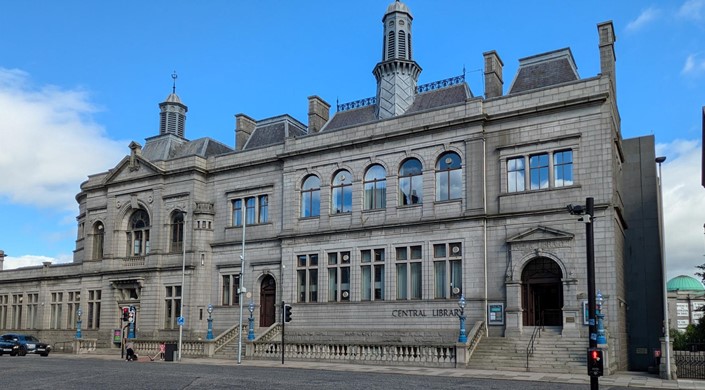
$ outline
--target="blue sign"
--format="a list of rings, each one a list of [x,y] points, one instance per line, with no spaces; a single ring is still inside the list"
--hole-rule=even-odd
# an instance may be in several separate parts
[[[179,326],[183,326],[185,322],[185,321],[184,317],[180,316],[177,319],[177,323]]]

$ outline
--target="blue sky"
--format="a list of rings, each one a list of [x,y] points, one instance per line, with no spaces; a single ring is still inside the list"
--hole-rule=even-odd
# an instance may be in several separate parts
[[[242,112],[258,120],[286,113],[306,123],[307,96],[318,95],[333,105],[375,95],[374,65],[381,59],[382,17],[390,0],[326,1],[251,1],[215,0],[204,2],[170,0],[99,2],[46,0],[5,2],[0,18],[0,143],[0,248],[8,254],[5,269],[33,264],[70,261],[75,244],[78,209],[75,197],[86,176],[112,168],[129,152],[128,143],[158,134],[158,105],[171,91],[173,70],[178,73],[177,92],[189,109],[185,136],[190,139],[207,136],[234,146],[234,115]],[[668,157],[663,167],[668,277],[695,272],[695,266],[704,263],[705,190],[700,186],[701,110],[705,103],[705,0],[656,2],[634,1],[591,2],[527,1],[484,2],[459,0],[437,1],[407,0],[414,17],[413,57],[423,69],[419,84],[465,74],[474,95],[482,95],[482,52],[496,49],[504,63],[505,93],[509,88],[520,58],[570,46],[582,78],[599,74],[597,23],[612,19],[616,30],[618,100],[624,138],[652,134],[656,137],[658,153]]]

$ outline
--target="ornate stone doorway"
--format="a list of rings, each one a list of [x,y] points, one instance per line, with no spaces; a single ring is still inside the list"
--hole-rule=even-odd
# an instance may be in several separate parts
[[[533,260],[525,266],[521,276],[522,284],[522,294],[523,326],[562,326],[563,291],[562,280],[562,272],[557,263],[548,258],[541,257]]]
[[[262,279],[260,291],[260,327],[268,327],[275,323],[276,307],[276,283],[274,279],[271,275],[267,275]]]

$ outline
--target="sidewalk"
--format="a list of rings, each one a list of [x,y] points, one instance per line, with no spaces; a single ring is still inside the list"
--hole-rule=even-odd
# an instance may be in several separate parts
[[[367,372],[415,375],[494,379],[579,384],[589,384],[590,380],[587,375],[529,372],[523,372],[453,368],[439,368],[399,366],[364,365],[356,364],[300,361],[287,360],[283,366],[280,360],[275,361],[263,360],[247,360],[243,359],[241,365],[255,367],[276,367],[321,370]],[[705,380],[682,379],[671,381],[663,380],[654,375],[640,372],[619,372],[615,374],[599,378],[600,386],[615,386],[656,389],[700,389],[705,390]],[[182,358],[182,364],[197,364],[231,366],[238,366],[237,360],[233,360],[210,358]],[[120,359],[119,351],[109,353],[100,351],[96,353],[79,355],[67,354],[61,354],[62,357],[80,359],[97,359],[116,360]],[[147,356],[140,356],[139,362],[151,363]],[[178,362],[170,362],[154,361],[158,364],[181,364]]]

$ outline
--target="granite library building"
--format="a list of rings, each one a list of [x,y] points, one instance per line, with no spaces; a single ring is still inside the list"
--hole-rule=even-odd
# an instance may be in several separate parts
[[[655,366],[662,335],[663,307],[659,189],[653,135],[623,140],[618,109],[614,25],[610,22],[596,24],[595,57],[601,73],[581,78],[569,47],[518,59],[518,69],[507,85],[499,52],[484,52],[484,91],[472,91],[462,75],[420,85],[421,66],[412,58],[413,15],[405,3],[395,0],[381,17],[382,57],[370,66],[377,83],[374,96],[333,107],[320,96],[309,96],[307,123],[286,114],[259,119],[237,114],[232,146],[209,138],[189,140],[186,133],[187,106],[173,90],[159,106],[159,130],[130,144],[125,157],[108,171],[91,174],[78,192],[77,237],[73,262],[0,271],[0,332],[32,333],[60,350],[74,344],[79,319],[84,348],[119,348],[120,338],[133,337],[138,349],[155,350],[160,340],[173,341],[183,332],[182,352],[188,356],[234,357],[242,342],[245,359],[277,358],[284,324],[287,355],[292,359],[346,360],[379,364],[442,365],[525,369],[527,344],[534,335],[537,348],[529,360],[530,369],[584,372],[588,342],[587,225],[566,208],[594,199],[595,288],[601,293],[601,323],[610,370],[647,370]],[[283,302],[291,306],[291,321],[283,324]],[[462,360],[456,356],[459,344],[468,351]],[[131,309],[131,321],[123,321],[123,309]],[[467,341],[460,338],[461,319]]]

